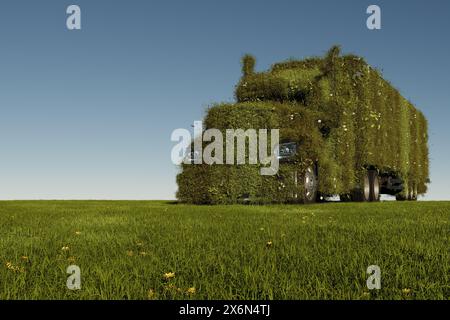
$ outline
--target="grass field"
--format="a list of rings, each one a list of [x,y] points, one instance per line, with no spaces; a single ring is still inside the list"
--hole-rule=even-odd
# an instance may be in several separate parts
[[[450,299],[450,202],[429,202],[335,203],[313,205],[235,206],[194,206],[152,201],[0,201],[0,299]],[[68,290],[66,269],[71,263],[81,267],[82,289],[76,291]],[[381,269],[381,290],[368,290],[366,286],[368,265],[378,265]]]

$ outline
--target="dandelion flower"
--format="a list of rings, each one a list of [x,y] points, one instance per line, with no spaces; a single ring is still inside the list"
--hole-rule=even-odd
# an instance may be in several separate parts
[[[147,252],[142,251],[138,253],[140,254],[139,255],[143,256],[147,256]]]
[[[81,235],[81,232],[79,231],[75,231],[75,235]]]
[[[61,250],[64,251],[69,251],[70,248],[67,246],[63,246]]]
[[[404,288],[403,290],[402,288],[402,292],[405,294],[409,294],[411,291],[412,290],[408,288]]]
[[[268,241],[266,244],[267,247],[271,247],[273,244],[273,242],[272,241]]]
[[[70,263],[74,263],[76,260],[76,258],[72,256],[70,257],[66,260]]]
[[[169,272],[164,274],[164,278],[167,280],[169,280],[175,277],[175,273],[173,272]]]
[[[187,289],[187,294],[192,295],[193,295],[197,292],[196,291],[195,287],[192,287]]]
[[[130,250],[128,251],[127,252],[127,256],[132,257],[134,254],[135,253],[131,250]]]
[[[150,299],[150,300],[154,298],[155,296],[156,295],[154,290],[153,289],[149,289],[148,293],[147,294],[148,299]]]
[[[6,268],[14,272],[24,272],[24,268],[22,267],[17,266],[10,262],[7,262],[6,264]]]
[[[23,256],[22,255],[21,260],[25,261],[29,261],[29,257],[27,256]]]

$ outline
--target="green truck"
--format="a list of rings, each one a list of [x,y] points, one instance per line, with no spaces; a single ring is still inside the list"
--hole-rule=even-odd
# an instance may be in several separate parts
[[[242,77],[236,87],[236,103],[213,104],[208,110],[204,120],[205,129],[214,128],[221,130],[232,128],[279,129],[280,140],[278,157],[280,161],[278,173],[272,176],[261,176],[258,165],[232,165],[182,164],[177,178],[178,188],[177,196],[180,202],[204,204],[261,203],[290,203],[294,202],[311,203],[336,195],[340,196],[341,201],[378,201],[381,194],[395,195],[397,200],[416,200],[418,196],[426,193],[429,180],[429,171],[427,121],[422,112],[417,109],[361,57],[353,55],[341,55],[339,46],[334,46],[323,56],[276,63],[266,72],[255,72],[255,59],[248,54],[242,58]]]

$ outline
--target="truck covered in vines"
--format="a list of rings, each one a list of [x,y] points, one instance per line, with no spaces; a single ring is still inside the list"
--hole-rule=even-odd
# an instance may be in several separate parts
[[[178,188],[177,197],[181,202],[204,204],[227,204],[244,202],[263,203],[313,202],[338,194],[342,201],[378,201],[381,194],[390,194],[401,200],[416,200],[418,196],[426,193],[429,180],[429,173],[427,121],[423,114],[406,99],[374,68],[361,57],[353,55],[341,55],[339,46],[334,46],[322,57],[313,57],[300,60],[290,60],[275,64],[267,71],[255,73],[255,58],[249,55],[242,58],[242,77],[236,87],[236,103],[213,104],[208,110],[204,120],[205,129],[212,128],[223,130],[230,128],[278,128],[280,133],[279,157],[280,163],[278,173],[273,176],[260,176],[258,165],[195,165],[183,164],[177,178]]]

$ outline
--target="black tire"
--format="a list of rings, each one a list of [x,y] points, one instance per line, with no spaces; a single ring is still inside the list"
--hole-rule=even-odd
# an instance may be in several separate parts
[[[318,180],[317,173],[314,167],[310,166],[306,168],[302,178],[304,190],[303,198],[303,202],[306,204],[310,203],[314,203],[317,201],[318,193]]]
[[[416,184],[413,184],[411,188],[409,188],[408,196],[408,200],[411,201],[417,201],[417,189]]]
[[[375,202],[380,200],[380,182],[378,172],[375,170],[369,170],[368,174],[369,178],[370,191],[369,192],[369,201]]]
[[[353,201],[361,202],[370,201],[370,197],[371,191],[370,181],[368,172],[365,172],[361,184],[358,189],[353,192],[352,197]]]
[[[351,194],[345,193],[347,194],[340,194],[339,197],[341,202],[349,202],[353,201],[353,198]]]

